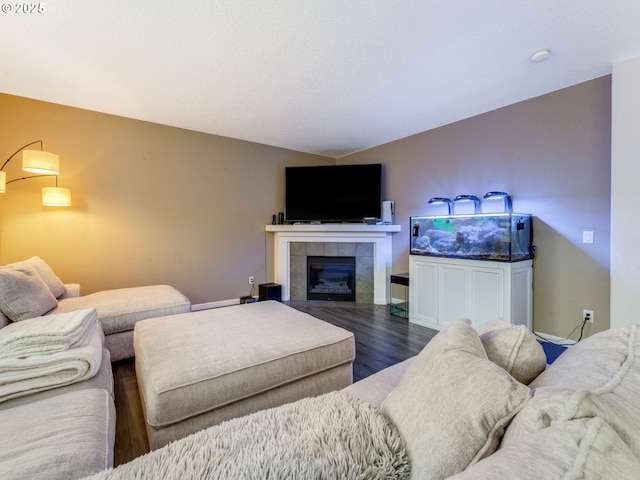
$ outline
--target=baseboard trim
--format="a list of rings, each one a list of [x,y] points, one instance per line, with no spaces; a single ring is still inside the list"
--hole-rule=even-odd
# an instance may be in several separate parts
[[[223,307],[240,304],[240,298],[234,298],[236,299],[231,299],[212,302],[203,303],[199,304],[191,304],[191,311],[196,311]]]
[[[578,342],[574,340],[569,339],[545,333],[534,331],[534,334],[540,339],[547,340],[551,343],[562,345],[567,345],[565,346],[573,345]]]

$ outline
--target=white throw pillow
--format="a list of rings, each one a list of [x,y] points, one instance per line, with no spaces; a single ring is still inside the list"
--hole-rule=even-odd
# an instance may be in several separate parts
[[[25,265],[13,267],[0,267],[0,309],[11,321],[19,321],[40,316],[51,310],[57,306],[57,301],[46,284],[33,267]]]
[[[530,397],[530,389],[518,382],[502,368],[488,359],[477,332],[466,321],[458,320],[453,322],[433,338],[411,364],[397,387],[390,393],[381,406],[382,412],[395,424],[406,443],[412,466],[412,478],[446,478],[463,470],[496,450],[504,430],[508,423]]]
[[[530,384],[546,367],[546,356],[544,350],[533,334],[523,325],[514,325],[503,320],[499,319],[487,323],[478,329],[481,340],[489,359],[506,370],[517,380],[525,384]]]
[[[45,282],[55,298],[59,298],[66,293],[66,288],[64,284],[51,268],[44,260],[37,256],[34,256],[27,260],[7,265],[13,267],[25,265],[29,266],[35,269],[42,279]]]

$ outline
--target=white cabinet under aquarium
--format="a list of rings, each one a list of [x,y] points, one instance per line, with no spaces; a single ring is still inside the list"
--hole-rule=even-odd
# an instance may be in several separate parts
[[[474,329],[498,317],[514,324],[523,324],[532,330],[532,290],[533,260],[527,260],[515,262],[477,260],[454,258],[445,258],[410,254],[409,322],[440,330],[457,318],[465,317],[471,319]]]

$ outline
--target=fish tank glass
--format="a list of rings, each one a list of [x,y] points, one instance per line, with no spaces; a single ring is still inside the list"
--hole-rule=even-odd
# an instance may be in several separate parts
[[[494,214],[479,214],[411,217],[411,237],[410,254],[454,258],[512,262],[516,262],[533,258],[532,239],[532,214],[496,213]]]

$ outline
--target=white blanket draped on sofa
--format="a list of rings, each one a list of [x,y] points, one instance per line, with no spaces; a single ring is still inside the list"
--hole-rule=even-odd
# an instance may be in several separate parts
[[[88,379],[95,375],[100,367],[102,358],[103,335],[99,326],[95,309],[86,309],[67,314],[53,315],[26,320],[8,325],[0,330],[0,402],[14,398]]]

